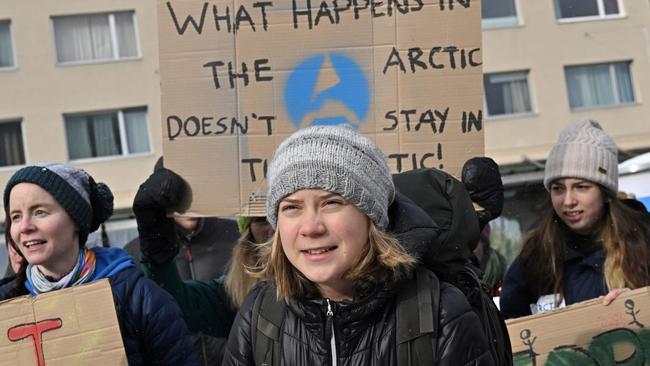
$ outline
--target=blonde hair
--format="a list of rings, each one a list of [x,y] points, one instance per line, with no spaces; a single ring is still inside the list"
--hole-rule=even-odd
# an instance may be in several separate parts
[[[383,281],[396,281],[408,274],[415,266],[416,260],[402,246],[396,238],[378,229],[374,222],[369,221],[368,236],[368,244],[364,248],[357,262],[347,271],[342,275],[346,279],[352,281],[356,292]],[[258,267],[251,272],[260,279],[272,281],[276,285],[278,299],[286,300],[303,298],[317,291],[316,286],[290,263],[283,250],[278,229],[269,245],[260,248],[260,263],[266,264]]]
[[[260,259],[259,255],[261,251],[259,247],[266,245],[255,243],[249,227],[244,231],[234,247],[232,255],[228,263],[228,268],[224,285],[226,291],[235,307],[239,308],[249,292],[260,280],[252,273],[252,269],[257,268],[260,264]]]

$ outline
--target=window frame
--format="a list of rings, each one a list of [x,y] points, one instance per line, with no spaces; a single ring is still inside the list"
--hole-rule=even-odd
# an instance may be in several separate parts
[[[490,114],[487,99],[486,84],[483,85],[483,106],[484,114],[487,118],[492,120],[497,119],[503,119],[520,118],[537,115],[535,108],[533,89],[531,85],[530,75],[531,71],[530,69],[516,69],[518,70],[484,72],[484,76],[497,75],[503,75],[523,73],[527,84],[529,102],[530,104],[530,111],[524,112],[513,113],[495,114],[497,115]]]
[[[601,109],[615,108],[632,106],[637,104],[638,94],[634,86],[634,80],[632,76],[632,60],[624,60],[620,61],[612,61],[591,63],[579,64],[564,65],[564,75],[568,106],[571,112],[578,112]],[[573,107],[571,106],[571,102],[568,79],[567,76],[567,68],[594,66],[598,66],[601,65],[608,65],[609,77],[612,88],[612,93],[616,103],[608,104],[600,104],[587,106]],[[633,101],[629,102],[621,102],[618,88],[616,86],[617,84],[615,64],[628,64],[628,73],[630,77],[630,86],[632,93]]]
[[[25,127],[23,121],[24,121],[22,117],[17,117],[15,118],[6,118],[0,119],[0,124],[9,123],[18,123],[20,128],[22,149],[23,151],[23,155],[25,162],[21,164],[13,165],[0,166],[0,171],[8,170],[12,170],[18,167],[24,166],[28,160],[28,154],[26,141],[25,134]]]
[[[135,9],[127,9],[104,12],[54,15],[50,16],[51,35],[54,48],[54,63],[58,66],[70,66],[124,62],[139,60],[143,58],[138,27],[138,23]],[[98,15],[106,15],[108,18],[109,28],[111,36],[112,58],[70,61],[59,62],[59,49],[56,40],[56,29],[55,22],[57,18],[74,17],[82,17],[95,16]],[[118,41],[115,17],[117,13],[131,13],[133,22],[136,52],[138,53],[134,56],[124,57],[119,57]]]
[[[16,51],[15,40],[13,29],[13,23],[11,18],[0,18],[0,23],[7,22],[8,27],[9,31],[9,36],[12,55],[12,66],[0,66],[0,71],[8,71],[15,70],[18,68]]]
[[[509,28],[518,27],[523,25],[522,19],[520,15],[519,6],[519,0],[512,0],[514,5],[515,13],[513,16],[492,18],[481,18],[481,24],[482,30],[487,30]]]
[[[604,5],[603,0],[592,0],[597,2],[597,4],[599,15],[593,15],[577,17],[564,18],[560,16],[559,2],[563,0],[553,0],[556,22],[560,24],[565,23],[585,22],[592,21],[610,20],[619,19],[626,17],[625,11],[622,0],[616,0],[618,5],[619,13],[617,14],[605,14]]]
[[[68,162],[81,163],[135,158],[152,155],[154,153],[153,149],[148,106],[144,105],[128,107],[115,109],[97,110],[83,112],[63,113],[64,137]],[[70,157],[69,143],[68,138],[66,119],[70,117],[86,117],[101,114],[107,114],[110,113],[117,113],[118,129],[120,134],[119,139],[121,150],[121,154],[103,156],[78,158],[74,159]],[[126,128],[124,112],[142,108],[145,112],[145,124],[147,127],[147,135],[148,151],[144,152],[132,153],[129,152],[128,139],[126,133]]]

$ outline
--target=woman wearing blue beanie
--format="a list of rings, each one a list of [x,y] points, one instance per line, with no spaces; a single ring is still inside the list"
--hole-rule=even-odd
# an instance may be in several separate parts
[[[122,337],[129,365],[196,365],[196,358],[193,354],[189,332],[178,307],[167,293],[148,280],[135,268],[133,260],[124,250],[117,248],[86,248],[87,237],[111,216],[113,209],[113,196],[109,188],[103,183],[97,183],[84,171],[65,164],[50,163],[27,166],[17,171],[7,183],[4,194],[6,241],[25,258],[11,286],[0,288],[0,300],[28,294],[33,296],[108,278],[111,285]]]

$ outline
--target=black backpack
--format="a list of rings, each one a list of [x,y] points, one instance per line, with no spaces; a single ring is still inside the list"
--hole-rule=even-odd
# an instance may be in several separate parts
[[[438,312],[422,311],[424,309],[439,309],[440,285],[436,275],[424,267],[419,267],[415,273],[415,281],[406,281],[405,285],[398,294],[396,309],[396,338],[397,364],[401,366],[430,365],[437,364]],[[286,303],[277,299],[275,287],[269,283],[259,294],[254,302],[251,325],[251,340],[255,365],[268,366],[281,364],[281,328],[286,310]]]
[[[513,363],[511,346],[507,328],[500,312],[492,300],[491,291],[481,280],[481,272],[478,266],[473,260],[473,251],[478,243],[480,232],[478,218],[470,197],[463,183],[444,171],[433,169],[420,169],[392,175],[397,191],[409,198],[425,211],[439,227],[440,234],[434,245],[430,246],[419,260],[442,280],[450,283],[460,289],[466,297],[474,312],[478,315],[490,347],[490,352],[496,365],[503,366],[511,366]]]

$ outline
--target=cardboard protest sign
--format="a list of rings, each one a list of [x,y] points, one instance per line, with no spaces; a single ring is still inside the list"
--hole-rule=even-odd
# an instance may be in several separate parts
[[[393,173],[424,167],[443,169],[458,176],[463,163],[471,157],[483,155],[481,13],[481,0],[337,0],[236,1],[158,0],[158,11],[163,145],[166,166],[188,180],[192,189],[188,213],[202,215],[265,215],[265,173],[277,145],[295,130],[311,125],[348,123],[377,142],[388,157]]]
[[[621,364],[630,365],[650,365],[650,286],[621,294],[610,306],[604,306],[601,299],[595,299],[550,312],[507,321],[507,325],[512,346],[515,366],[536,365],[561,365],[592,366]]]
[[[90,284],[56,291],[34,297],[24,296],[0,303],[0,366],[47,366],[104,365],[108,366],[128,365],[119,328],[111,290],[108,280],[101,280]]]

